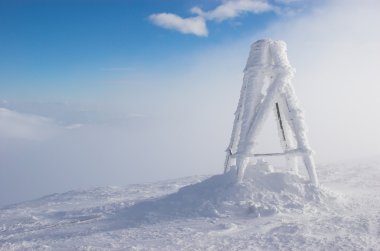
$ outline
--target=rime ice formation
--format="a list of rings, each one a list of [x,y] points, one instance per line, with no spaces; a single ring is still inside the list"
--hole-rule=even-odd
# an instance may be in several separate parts
[[[227,149],[227,155],[225,163],[225,172],[228,172],[235,163],[237,171],[237,177],[241,181],[251,157],[285,155],[290,168],[297,173],[297,157],[301,155],[310,179],[314,185],[318,185],[318,179],[316,174],[314,161],[312,155],[312,151],[309,145],[306,134],[306,128],[302,111],[299,106],[291,81],[294,74],[294,70],[290,65],[287,57],[286,48],[286,44],[282,41],[267,40],[260,40],[251,45],[251,49],[244,72],[243,84],[237,109],[235,113],[235,118],[230,143]],[[274,109],[277,120],[279,134],[282,147],[285,152],[281,153],[255,154],[256,139],[261,126],[271,109]]]

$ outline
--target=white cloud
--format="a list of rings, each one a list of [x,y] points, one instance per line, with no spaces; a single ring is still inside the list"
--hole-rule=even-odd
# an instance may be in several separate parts
[[[205,12],[198,7],[192,8],[191,12],[204,17],[209,20],[222,21],[229,19],[232,19],[245,13],[252,13],[257,14],[265,12],[271,11],[275,8],[266,1],[258,0],[231,0],[225,2],[218,6],[213,10]]]
[[[168,29],[175,30],[185,34],[193,34],[199,36],[207,36],[208,32],[204,18],[200,17],[201,16],[187,18],[183,18],[177,15],[169,13],[161,13],[157,14],[153,14],[148,17],[152,22],[158,26]]]
[[[281,15],[282,12],[280,7],[271,4],[266,0],[225,0],[213,9],[208,11],[204,11],[198,7],[194,7],[189,11],[197,16],[184,18],[172,13],[159,13],[150,15],[149,18],[154,24],[164,28],[178,31],[185,34],[193,34],[199,36],[208,36],[208,31],[206,21],[212,21],[221,22],[226,20],[233,19],[246,13],[260,14],[261,13],[273,11]],[[300,0],[280,0],[288,3]]]

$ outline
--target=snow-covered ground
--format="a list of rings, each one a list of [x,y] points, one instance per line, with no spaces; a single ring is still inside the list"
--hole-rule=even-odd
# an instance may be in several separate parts
[[[318,165],[321,188],[316,190],[305,178],[263,165],[248,168],[242,183],[235,183],[230,173],[223,175],[191,177],[142,185],[131,185],[124,187],[106,187],[48,195],[40,199],[0,208],[0,250],[380,250],[380,157],[361,161],[352,161],[347,163]]]

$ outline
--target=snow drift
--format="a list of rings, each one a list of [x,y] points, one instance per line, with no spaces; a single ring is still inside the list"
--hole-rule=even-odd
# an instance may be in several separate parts
[[[127,208],[123,213],[124,217],[129,223],[144,222],[149,222],[153,223],[157,221],[191,217],[220,217],[243,216],[253,217],[268,216],[283,212],[297,211],[301,213],[305,207],[310,206],[328,210],[330,204],[337,200],[334,195],[323,188],[314,186],[309,180],[294,173],[275,172],[269,164],[263,161],[259,161],[255,164],[248,167],[243,178],[242,182],[236,182],[236,170],[232,169],[227,173],[213,176],[201,182],[183,187],[177,192],[159,199],[144,201]]]

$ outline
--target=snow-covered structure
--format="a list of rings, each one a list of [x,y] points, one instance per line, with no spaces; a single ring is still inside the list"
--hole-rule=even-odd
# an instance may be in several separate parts
[[[240,181],[243,178],[245,170],[251,158],[263,156],[285,156],[287,159],[287,164],[293,171],[298,172],[297,159],[300,155],[304,163],[311,181],[314,185],[318,185],[318,181],[311,149],[306,134],[306,128],[302,111],[299,106],[291,81],[294,74],[294,70],[290,65],[287,56],[285,42],[266,39],[253,43],[244,72],[244,78],[239,101],[237,109],[235,113],[235,118],[230,143],[226,151],[225,172],[229,172],[232,166],[236,165],[237,176]],[[281,143],[283,149],[283,153],[273,153],[259,154],[255,152],[256,143],[256,139],[262,124],[270,111],[274,111],[277,122],[279,135]]]

